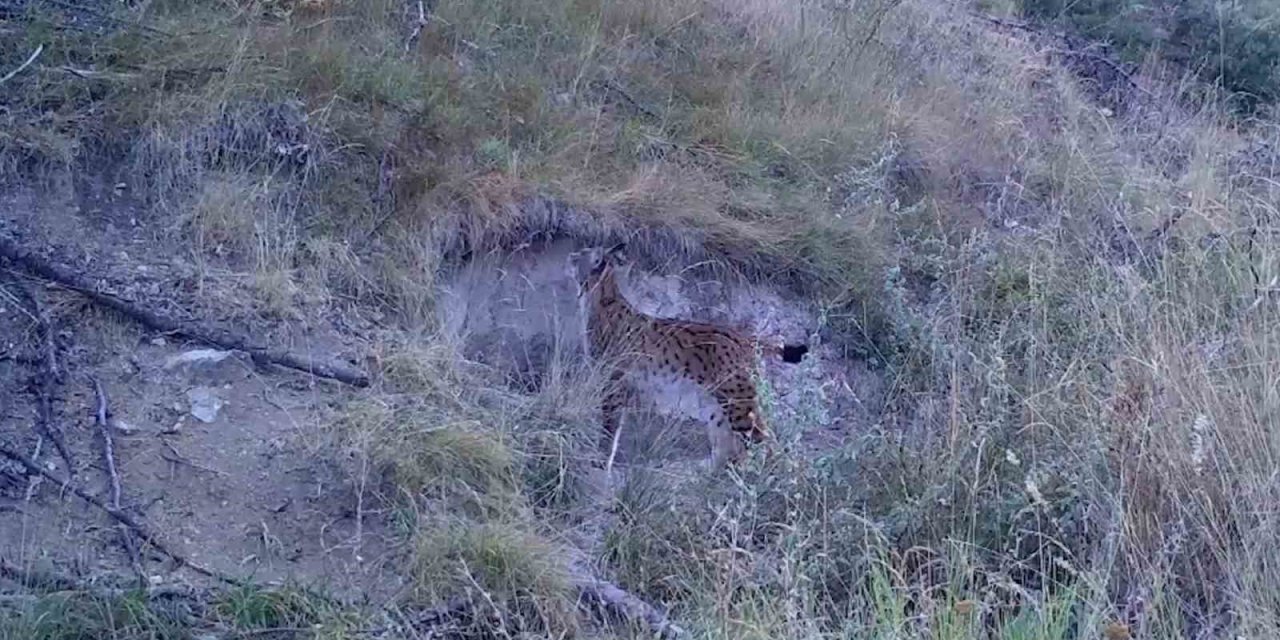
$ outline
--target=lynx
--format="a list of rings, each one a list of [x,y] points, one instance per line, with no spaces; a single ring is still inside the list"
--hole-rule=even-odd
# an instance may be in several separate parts
[[[690,382],[713,398],[715,407],[706,421],[712,453],[707,465],[714,471],[729,463],[737,465],[746,457],[746,442],[761,443],[769,436],[758,400],[756,386],[757,346],[763,355],[779,357],[786,363],[798,363],[808,351],[808,345],[784,345],[779,342],[763,343],[755,337],[714,325],[653,317],[635,309],[624,296],[618,284],[616,271],[624,266],[623,244],[604,251],[597,248],[575,253],[570,265],[577,279],[586,322],[586,345],[592,359],[606,367],[609,383],[601,402],[603,430],[600,447],[607,455],[603,467],[611,473],[619,442],[619,412],[625,400],[625,384],[646,380]]]

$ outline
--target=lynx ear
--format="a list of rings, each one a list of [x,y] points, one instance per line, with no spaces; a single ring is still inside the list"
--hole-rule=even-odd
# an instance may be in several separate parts
[[[615,245],[605,250],[602,258],[602,262],[611,263],[617,265],[621,265],[627,262],[627,257],[625,252],[627,243],[623,242]]]

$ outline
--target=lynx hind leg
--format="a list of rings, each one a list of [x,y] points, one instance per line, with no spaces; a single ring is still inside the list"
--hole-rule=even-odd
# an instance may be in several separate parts
[[[707,422],[707,430],[711,451],[707,466],[709,471],[718,472],[730,464],[739,464],[745,459],[747,451],[743,438],[733,431],[728,421],[722,416],[718,416]]]

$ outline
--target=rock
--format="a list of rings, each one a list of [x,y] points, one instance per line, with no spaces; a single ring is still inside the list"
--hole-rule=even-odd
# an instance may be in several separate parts
[[[193,387],[186,392],[187,398],[191,405],[190,412],[193,417],[205,423],[211,423],[215,421],[219,412],[224,405],[223,400],[216,395],[213,390],[207,387]]]
[[[158,336],[151,339],[150,343],[154,346],[165,346],[167,343],[166,339],[162,336]]]
[[[168,359],[163,367],[166,371],[187,364],[216,364],[224,360],[234,352],[212,349],[198,349],[184,352]]]
[[[176,420],[174,424],[167,428],[163,429],[159,432],[163,435],[176,435],[181,433],[185,420],[185,416],[181,416]]]
[[[123,420],[112,418],[109,423],[113,429],[124,435],[132,435],[138,431],[138,427]]]

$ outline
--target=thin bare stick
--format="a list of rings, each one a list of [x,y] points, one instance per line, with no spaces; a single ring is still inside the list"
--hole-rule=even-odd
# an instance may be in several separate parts
[[[96,400],[94,418],[103,439],[103,453],[105,466],[108,473],[111,499],[110,506],[117,510],[121,510],[121,482],[115,460],[114,444],[109,423],[110,413],[108,399],[104,388],[97,378],[91,375],[87,377],[93,386]],[[146,576],[141,564],[140,555],[133,538],[133,534],[125,524],[118,524],[121,543],[130,561],[130,565],[138,579],[140,587],[146,587]]]
[[[609,617],[618,618],[630,623],[639,623],[660,638],[669,639],[683,638],[687,635],[684,629],[672,622],[659,610],[618,586],[600,579],[589,578],[578,581],[577,586],[584,602],[588,605]]]
[[[179,452],[169,441],[162,439],[161,442],[169,451],[171,455],[167,455],[161,454],[161,457],[172,464],[182,465],[190,467],[197,470],[223,477],[228,476],[225,472],[202,465],[191,460]]]
[[[236,586],[245,586],[244,581],[209,569],[195,563],[182,554],[171,549],[159,536],[121,509],[115,508],[66,479],[61,478],[38,465],[24,455],[0,445],[0,454],[24,467],[29,474],[41,476],[72,493],[86,502],[102,510],[118,522],[126,526],[141,538],[180,567],[186,567],[202,575]]]
[[[1142,86],[1134,79],[1133,75],[1107,56],[1086,51],[1069,48],[1065,49],[1052,48],[1047,51],[1060,55],[1082,57],[1097,61],[1109,67],[1123,78],[1129,85],[1147,95],[1154,97],[1151,91]],[[988,22],[997,26],[1024,31],[1042,36],[1053,38],[1060,41],[1067,41],[1067,36],[1060,32],[1051,32],[1044,28],[1029,23],[1017,22],[983,14],[970,12],[971,16]]]
[[[85,278],[63,267],[52,263],[21,247],[10,239],[0,237],[0,256],[29,273],[54,282],[85,296],[94,302],[119,312],[156,331],[181,335],[225,349],[247,352],[258,363],[275,364],[360,387],[367,387],[370,379],[366,373],[336,364],[320,362],[310,357],[256,345],[249,337],[214,327],[183,322],[149,311],[126,299],[100,290]]]
[[[15,278],[11,279],[25,312],[35,322],[40,343],[40,359],[36,368],[34,390],[36,397],[36,429],[40,434],[49,438],[55,449],[66,465],[69,474],[74,474],[75,466],[60,429],[53,421],[53,383],[62,381],[62,373],[58,363],[52,323],[34,295],[22,282]]]
[[[637,112],[652,119],[661,119],[657,113],[642,104],[621,86],[610,80],[601,80],[595,85],[607,91],[611,91],[619,96]]]
[[[1132,87],[1151,97],[1155,97],[1153,93],[1138,83],[1134,78],[1132,74],[1124,69],[1117,63],[1106,56],[1082,50],[1060,49],[1048,49],[1047,52],[1067,57],[1086,58],[1103,64],[1118,74]]]
[[[28,485],[24,497],[24,502],[30,504],[39,486],[43,481],[42,476],[30,476],[28,480]],[[43,449],[44,435],[37,435],[36,441],[30,458],[34,461],[38,461]]]
[[[120,524],[121,534],[121,541],[124,547],[130,563],[130,566],[134,573],[138,583],[139,588],[145,588],[148,584],[148,578],[141,561],[141,555],[135,541],[133,533],[127,529],[126,525]]]
[[[83,12],[101,19],[123,25],[137,28],[145,32],[171,37],[173,37],[173,34],[154,27],[130,22],[107,13],[100,10],[96,10],[87,6],[82,3],[77,4],[63,0],[45,0],[50,3],[70,11]]]
[[[0,556],[0,577],[4,578],[16,583],[26,590],[39,592],[40,596],[51,596],[87,594],[105,598],[117,598],[129,595],[143,595],[149,599],[190,600],[203,600],[212,595],[211,591],[187,585],[174,584],[150,586],[145,584],[133,589],[105,586],[94,581],[84,581],[62,573],[24,568]]]
[[[422,31],[428,23],[428,15],[423,0],[417,0],[418,16],[410,35],[406,41],[405,46],[406,53],[410,51],[413,45],[420,36]]]
[[[10,562],[6,558],[0,557],[0,577],[18,583],[25,588],[50,591],[76,590],[82,587],[80,582],[72,578],[59,574],[24,568]]]
[[[40,44],[21,65],[4,76],[0,78],[0,85],[11,79],[28,67],[37,59],[44,49],[44,44]]]
[[[104,388],[96,377],[88,376],[94,388],[96,401],[95,420],[103,439],[103,450],[105,466],[109,476],[111,501],[110,505],[115,509],[120,510],[121,488],[120,478],[116,467],[113,441],[108,422],[108,401]]]

